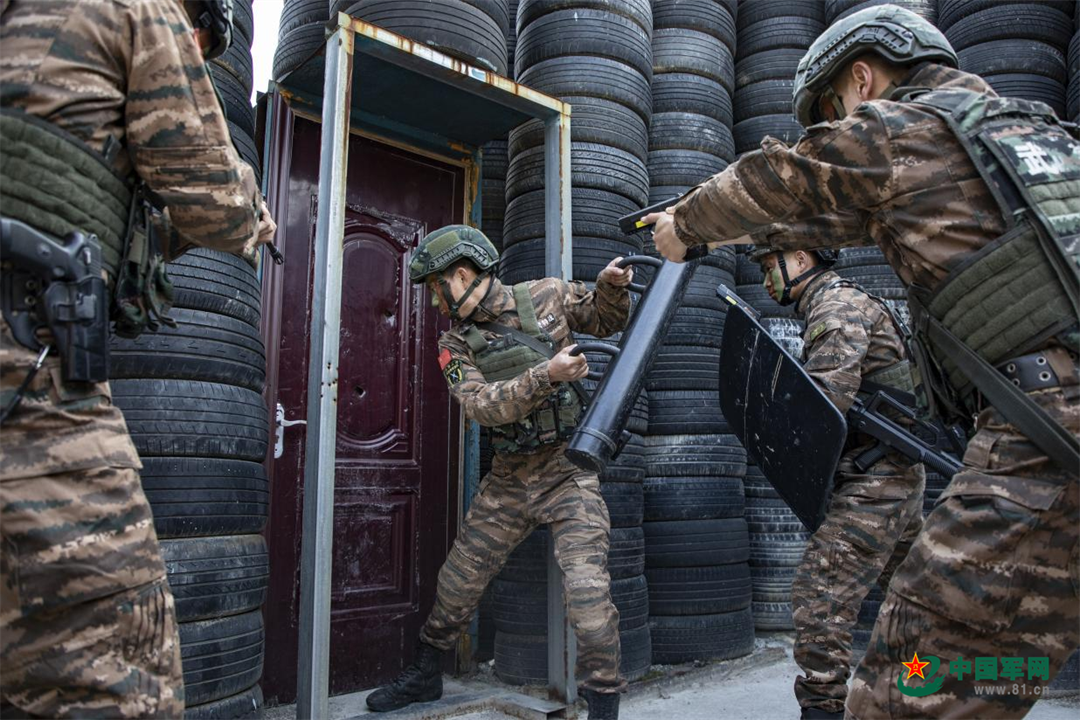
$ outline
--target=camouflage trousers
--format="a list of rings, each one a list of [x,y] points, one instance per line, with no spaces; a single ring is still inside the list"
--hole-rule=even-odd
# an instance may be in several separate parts
[[[563,572],[568,615],[578,643],[578,677],[584,677],[583,687],[601,692],[621,692],[626,685],[619,673],[620,651],[618,629],[619,615],[610,598],[610,580],[607,568],[610,521],[596,475],[579,469],[564,457],[565,444],[560,444],[531,455],[496,455],[491,472],[484,478],[439,576],[435,605],[421,632],[421,640],[441,649],[449,649],[469,623],[486,586],[501,569],[511,551],[539,524],[550,525],[556,559]]]
[[[0,712],[5,717],[180,717],[183,712],[183,687],[174,601],[168,585],[149,506],[138,476],[139,461],[120,411],[111,404],[107,383],[70,385],[61,381],[59,360],[51,356],[29,386],[23,400],[0,430]],[[6,325],[0,319],[0,399],[5,405],[37,356],[14,342]]]
[[[925,475],[922,468],[890,453],[864,473],[860,473],[852,461],[864,447],[846,453],[841,461],[826,517],[809,542],[792,587],[793,620],[796,632],[794,659],[805,674],[795,680],[795,694],[801,707],[815,707],[831,713],[843,711],[852,654],[852,629],[856,623],[861,604],[875,582],[885,589],[894,570],[906,555],[921,528]]]
[[[1080,485],[1076,468],[1060,468],[994,410],[984,411],[978,418],[978,429],[964,457],[966,469],[955,476],[926,520],[924,529],[895,575],[877,621],[868,651],[857,671],[847,705],[848,716],[861,719],[943,717],[1023,718],[1039,696],[1032,687],[1049,683],[1030,674],[1037,666],[1026,658],[1047,658],[1050,680],[1078,645],[1080,621]],[[1070,431],[1080,437],[1080,385],[1029,393],[1031,397]],[[911,662],[916,651],[923,662],[932,657],[940,661],[940,669],[932,676],[927,666],[924,679],[910,678],[903,662]],[[979,679],[971,673],[979,657],[990,662],[995,680]],[[906,688],[923,687],[940,680],[940,689],[918,698],[901,691],[898,678]],[[1018,666],[1020,675],[998,677],[998,669]],[[968,674],[949,674],[965,665]]]

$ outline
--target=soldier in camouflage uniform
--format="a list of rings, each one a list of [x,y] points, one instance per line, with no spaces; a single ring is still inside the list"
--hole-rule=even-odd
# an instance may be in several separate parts
[[[923,467],[892,451],[862,472],[856,465],[856,458],[875,447],[875,440],[855,433],[848,438],[837,472],[826,518],[812,535],[792,587],[793,620],[796,632],[794,658],[806,674],[795,679],[795,692],[804,718],[842,717],[852,654],[851,633],[863,600],[875,581],[884,589],[922,527],[921,507],[925,481]],[[794,302],[796,316],[805,321],[803,360],[805,369],[842,413],[847,411],[858,397],[864,399],[876,390],[888,390],[909,405],[915,402],[903,331],[884,302],[829,269],[835,260],[834,251],[780,251],[770,246],[757,246],[747,257],[762,264],[767,292],[782,306]]]
[[[846,710],[855,718],[951,716],[1010,718],[1024,716],[1038,695],[978,695],[972,678],[944,677],[952,660],[976,657],[1048,657],[1051,678],[1078,645],[1080,537],[1080,402],[1075,234],[1080,233],[1080,145],[1044,104],[999,96],[979,77],[957,70],[957,56],[942,34],[923,19],[894,5],[882,5],[852,14],[827,29],[803,58],[796,78],[795,111],[808,133],[792,147],[770,137],[666,211],[642,219],[656,224],[655,245],[666,258],[679,260],[689,246],[710,242],[732,243],[781,223],[768,242],[784,249],[877,243],[909,290],[919,371],[939,414],[974,422],[964,464],[926,520],[921,534],[893,578],[866,655],[856,673]],[[943,661],[941,690],[915,698],[900,689],[915,652]]]
[[[156,222],[169,254],[197,245],[250,255],[275,229],[256,188],[253,172],[236,154],[201,51],[223,52],[227,45],[231,1],[208,7],[176,0],[3,0],[0,11],[0,215],[61,239],[73,230],[98,236],[109,286],[115,285],[136,179],[144,182],[166,208]],[[108,383],[64,381],[60,359],[51,352],[35,374],[39,355],[15,341],[8,322],[0,319],[0,399],[7,415],[0,433],[0,664],[0,703],[4,713],[40,717],[180,717],[183,712],[183,686],[175,611],[148,504],[139,481],[140,462],[120,411],[111,404]],[[21,268],[7,256],[3,268],[5,300]]]
[[[591,719],[617,718],[619,693],[626,687],[619,671],[618,613],[610,599],[608,571],[609,518],[596,475],[582,470],[565,458],[565,446],[581,413],[581,399],[573,384],[589,372],[583,355],[571,355],[574,331],[604,337],[623,329],[629,317],[631,270],[617,268],[615,260],[599,274],[593,292],[580,283],[549,278],[506,287],[493,276],[499,253],[480,231],[464,226],[449,226],[428,234],[414,253],[409,272],[414,282],[426,282],[441,311],[454,320],[453,328],[440,338],[438,359],[452,394],[469,418],[490,429],[495,455],[490,472],[482,481],[448,557],[440,571],[435,606],[421,631],[416,660],[396,681],[368,696],[368,707],[380,712],[442,696],[440,653],[451,647],[469,622],[487,585],[502,567],[511,551],[539,524],[550,525],[557,560],[563,571],[569,617],[578,641],[578,662]]]

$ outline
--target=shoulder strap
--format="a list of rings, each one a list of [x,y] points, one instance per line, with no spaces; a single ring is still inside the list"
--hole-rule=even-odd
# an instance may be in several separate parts
[[[1065,428],[1050,416],[1028,396],[958,338],[926,310],[914,293],[909,293],[909,303],[921,332],[925,331],[932,342],[939,347],[962,367],[972,382],[1004,417],[1061,467],[1071,471],[1080,465],[1080,442]]]
[[[487,342],[479,331],[475,325],[471,325],[461,334],[471,350],[475,353],[482,351],[488,346]]]
[[[529,290],[529,285],[526,281],[513,285],[513,293],[515,300],[516,310],[522,326],[522,330],[534,338],[543,337],[537,321],[535,309]]]

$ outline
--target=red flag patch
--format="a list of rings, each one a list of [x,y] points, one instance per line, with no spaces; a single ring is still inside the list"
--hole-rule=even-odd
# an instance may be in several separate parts
[[[441,352],[438,358],[440,369],[444,371],[451,360],[451,354],[449,350],[444,348]]]

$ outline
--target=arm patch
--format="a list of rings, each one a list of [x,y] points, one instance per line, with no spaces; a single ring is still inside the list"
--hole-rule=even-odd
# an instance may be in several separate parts
[[[438,357],[438,361],[440,366],[440,369],[445,370],[447,366],[451,361],[451,354],[449,350],[444,347]]]
[[[460,359],[455,358],[450,360],[443,368],[443,374],[448,383],[451,387],[463,381],[464,377],[464,373],[462,367],[462,363]]]
[[[840,329],[843,323],[837,318],[830,318],[816,324],[810,329],[806,336],[806,343],[813,343],[819,337],[828,331]]]

